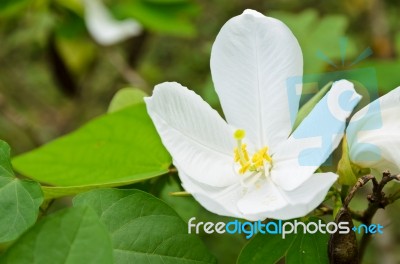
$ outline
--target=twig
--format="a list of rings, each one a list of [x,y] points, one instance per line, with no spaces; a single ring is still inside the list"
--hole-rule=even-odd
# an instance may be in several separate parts
[[[176,168],[174,167],[170,167],[169,169],[169,173],[173,174],[171,173],[177,173],[178,172]]]
[[[134,70],[133,70],[123,58],[120,54],[113,50],[107,50],[107,56],[110,62],[126,81],[135,88],[141,89],[142,90],[147,93],[151,93],[145,80]]]
[[[365,185],[368,181],[372,180],[373,186],[372,193],[367,196],[368,201],[369,201],[367,209],[362,213],[351,212],[352,218],[356,219],[366,225],[370,225],[373,217],[378,209],[382,208],[383,209],[389,204],[400,197],[399,192],[392,196],[386,197],[382,190],[386,185],[389,182],[393,180],[400,180],[400,175],[391,175],[389,171],[385,171],[382,178],[379,183],[373,175],[366,175],[360,178],[357,182],[352,188],[344,202],[343,207],[348,210],[348,206],[358,189]],[[367,233],[365,232],[362,236],[360,244],[359,253],[360,259],[364,254],[365,250],[369,242],[371,237],[371,233]]]
[[[4,98],[5,98],[0,92],[0,114],[1,114],[3,118],[7,119],[11,124],[22,130],[35,146],[40,146],[42,143],[40,139],[37,135],[34,130],[29,124],[29,123],[26,119],[26,118],[20,115],[10,107],[9,107]]]
[[[49,200],[45,200],[41,206],[40,205],[38,219],[41,218],[46,215],[48,210],[51,206],[54,203],[55,199],[47,199]]]
[[[394,42],[390,33],[391,33],[390,25],[387,18],[388,16],[385,1],[377,0],[371,0],[370,3],[370,7],[368,11],[369,15],[369,25],[371,36],[371,40],[374,51],[375,56],[379,58],[393,58],[395,54]]]
[[[322,204],[316,209],[315,210],[315,215],[318,216],[330,215],[333,214],[333,209],[323,204]]]
[[[374,184],[374,185],[376,184],[376,180],[374,176],[372,175],[366,175],[360,178],[359,178],[355,185],[354,185],[348,194],[344,201],[343,206],[344,207],[347,209],[350,202],[353,198],[355,194],[358,190],[359,189],[365,185],[368,181],[372,179],[375,181]]]
[[[191,194],[185,191],[179,191],[177,192],[170,192],[169,194],[170,196],[183,197],[188,197],[192,196]]]

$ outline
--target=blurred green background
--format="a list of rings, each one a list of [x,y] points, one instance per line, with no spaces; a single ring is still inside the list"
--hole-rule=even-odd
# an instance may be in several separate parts
[[[213,88],[209,66],[210,53],[213,41],[222,25],[230,18],[241,13],[244,9],[251,8],[284,21],[298,38],[303,51],[306,75],[373,67],[376,71],[379,93],[383,94],[400,85],[400,7],[397,0],[302,0],[271,0],[267,1],[253,0],[218,0],[212,1],[170,0],[132,0],[104,1],[116,19],[134,18],[145,28],[140,35],[107,47],[96,44],[89,34],[84,21],[84,7],[80,0],[1,0],[0,5],[0,138],[8,142],[12,147],[14,155],[30,150],[73,130],[94,117],[106,112],[110,101],[117,90],[126,87],[137,87],[149,94],[155,84],[166,81],[176,81],[194,90],[218,110],[219,104]],[[374,239],[364,263],[395,263],[399,261],[398,251],[400,238],[398,205],[393,205],[376,216],[391,230],[379,239]],[[223,263],[233,263],[245,241],[242,237],[224,237],[216,239],[209,235],[205,239],[208,245]],[[168,190],[163,190],[161,194],[186,220],[195,214],[211,222],[215,216],[208,214],[190,198],[176,198],[168,196]],[[352,65],[353,61],[368,47],[373,51],[372,55]],[[346,53],[341,46],[344,37],[347,38]],[[169,185],[174,190],[178,189],[177,182]]]

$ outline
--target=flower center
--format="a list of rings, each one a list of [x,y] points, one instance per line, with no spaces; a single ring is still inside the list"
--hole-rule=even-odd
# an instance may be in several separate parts
[[[245,176],[245,180],[250,180],[251,183],[254,183],[259,180],[261,176],[267,177],[272,167],[272,159],[268,152],[268,147],[264,147],[255,152],[251,158],[250,157],[247,150],[247,145],[242,142],[245,136],[245,131],[240,129],[235,131],[234,137],[237,141],[237,146],[234,150],[234,161],[240,165],[239,173]]]

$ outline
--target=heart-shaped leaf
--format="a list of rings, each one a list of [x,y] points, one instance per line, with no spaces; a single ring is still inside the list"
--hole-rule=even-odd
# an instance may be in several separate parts
[[[15,263],[24,264],[39,263],[66,264],[107,264],[112,263],[112,247],[110,237],[105,227],[99,220],[98,216],[91,208],[85,207],[79,208],[69,208],[58,212],[45,218],[33,227],[16,241],[0,259],[0,263]]]
[[[10,162],[10,148],[6,142],[0,140],[0,243],[13,240],[17,238],[23,232],[36,222],[40,206],[43,201],[43,195],[39,184],[32,181],[22,180],[15,178]]]
[[[41,182],[56,186],[56,188],[47,187],[43,189],[47,198],[69,195],[90,189],[108,186],[120,186],[152,178],[167,173],[171,162],[170,156],[163,146],[159,137],[147,113],[144,102],[122,110],[99,117],[73,132],[35,150],[17,157],[13,161],[14,167],[24,175]]]
[[[121,263],[156,263],[177,264],[184,263],[186,264],[215,263],[215,259],[207,250],[199,238],[192,234],[188,234],[186,223],[165,203],[151,195],[138,190],[101,189],[92,191],[78,195],[74,200],[74,206],[89,206],[95,210],[100,217],[100,220],[107,226],[108,230],[111,234],[114,250],[114,262],[118,264]]]
[[[123,88],[118,91],[114,96],[112,100],[109,105],[108,112],[115,112],[130,106],[145,102],[143,100],[143,98],[148,95],[143,91],[135,88]]]
[[[256,264],[274,264],[284,257],[285,257],[285,264],[311,263],[320,264],[325,264],[329,263],[327,249],[329,234],[315,233],[313,234],[300,232],[303,230],[300,225],[298,233],[289,234],[283,239],[281,234],[265,234],[259,233],[244,247],[237,261],[238,264],[245,264],[249,263]],[[306,225],[309,222],[316,222],[318,219],[312,218],[305,222]]]

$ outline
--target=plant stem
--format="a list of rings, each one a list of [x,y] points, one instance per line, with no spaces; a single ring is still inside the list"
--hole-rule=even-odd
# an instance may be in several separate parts
[[[342,201],[344,201],[347,196],[349,189],[349,185],[343,185],[340,191],[340,196]]]
[[[353,186],[348,194],[344,200],[343,207],[345,207],[347,209],[350,202],[353,198],[355,194],[358,190],[359,189],[365,185],[369,180],[374,179],[376,180],[374,176],[372,175],[365,175],[358,179],[358,180],[354,186]]]
[[[315,215],[317,216],[332,215],[333,211],[333,209],[323,204],[322,204],[317,208],[315,210]]]
[[[366,175],[358,179],[357,183],[354,185],[345,199],[343,207],[348,210],[348,206],[357,191],[368,182],[371,180],[373,185],[372,193],[367,196],[368,201],[369,201],[367,209],[363,213],[358,213],[350,211],[353,219],[355,219],[361,222],[366,225],[370,225],[373,217],[379,208],[383,209],[389,204],[399,198],[398,192],[389,197],[393,199],[388,199],[382,191],[386,184],[392,180],[400,180],[400,175],[392,175],[387,171],[383,173],[383,177],[379,183],[373,175]],[[360,263],[365,252],[367,246],[371,238],[371,233],[364,232],[362,236],[359,249]]]

